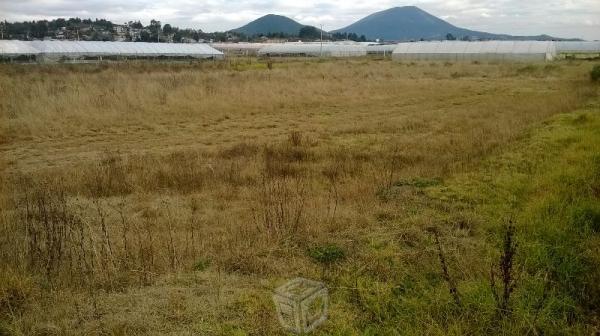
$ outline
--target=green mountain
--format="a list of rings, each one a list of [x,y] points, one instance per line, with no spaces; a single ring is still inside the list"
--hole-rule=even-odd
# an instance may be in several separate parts
[[[234,32],[241,33],[250,36],[263,34],[264,35],[280,33],[297,36],[300,30],[300,29],[305,26],[287,17],[273,14],[268,14],[253,21],[239,28],[231,30]]]

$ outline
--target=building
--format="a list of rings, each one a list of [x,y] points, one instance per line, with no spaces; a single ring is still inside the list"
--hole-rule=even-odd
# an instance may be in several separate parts
[[[129,27],[125,25],[113,25],[113,40],[119,42],[123,42],[128,40],[129,36]]]

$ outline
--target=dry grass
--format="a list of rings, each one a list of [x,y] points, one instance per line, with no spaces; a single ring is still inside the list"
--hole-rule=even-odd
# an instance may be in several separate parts
[[[263,63],[240,61],[186,65],[157,65],[147,64],[0,67],[0,158],[1,180],[0,256],[1,276],[10,277],[15,294],[0,297],[0,313],[16,334],[150,334],[198,332],[202,334],[230,334],[239,329],[254,335],[279,333],[266,291],[278,280],[299,275],[318,278],[321,271],[305,254],[310,247],[333,243],[341,246],[349,257],[329,280],[338,285],[347,274],[369,273],[382,287],[407,274],[436,270],[439,262],[426,230],[433,212],[443,211],[444,204],[425,199],[420,188],[474,169],[485,158],[501,150],[552,115],[573,110],[595,94],[595,88],[587,83],[587,64],[563,63],[559,65],[400,63],[364,59],[321,62],[294,61],[275,63],[270,71]],[[473,264],[478,256],[473,246],[484,243],[476,235],[476,219],[466,218],[459,212],[447,215],[454,228],[443,234],[460,237],[444,249],[455,257],[462,249],[469,266],[458,277],[460,281],[490,269],[487,264]],[[381,320],[385,311],[364,300],[343,297],[331,319]],[[386,262],[391,258],[402,260],[402,270]],[[37,314],[44,309],[51,309],[45,318]]]

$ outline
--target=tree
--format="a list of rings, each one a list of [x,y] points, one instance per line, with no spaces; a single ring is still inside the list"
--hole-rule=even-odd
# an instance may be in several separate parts
[[[321,33],[316,27],[312,26],[305,26],[300,29],[298,36],[302,39],[319,39],[321,35]]]
[[[6,32],[7,23],[6,21],[2,21],[1,23],[0,21],[0,39],[4,39],[5,35],[8,37],[7,30]]]
[[[56,19],[55,22],[56,27],[66,27],[67,25],[67,21],[63,18],[58,18],[60,19]]]
[[[149,42],[151,40],[151,36],[149,32],[145,30],[144,30],[140,33],[140,38],[138,39],[142,42]]]
[[[151,39],[154,43],[154,41],[159,41],[159,39],[161,28],[162,27],[161,22],[156,20],[152,19],[149,26],[148,27],[151,33]]]
[[[141,22],[139,21],[130,21],[129,24],[130,27],[134,29],[143,29],[143,26]]]
[[[453,34],[449,33],[446,36],[446,40],[456,40],[456,38]]]
[[[40,21],[34,22],[30,29],[32,37],[37,38],[43,38],[47,35],[49,30],[48,27],[48,22],[44,20],[45,21]]]
[[[165,35],[168,35],[174,32],[174,30],[170,24],[166,24],[164,25],[162,30]]]
[[[348,38],[348,33],[343,33],[335,32],[337,33],[333,33],[331,37],[335,40],[347,40]]]

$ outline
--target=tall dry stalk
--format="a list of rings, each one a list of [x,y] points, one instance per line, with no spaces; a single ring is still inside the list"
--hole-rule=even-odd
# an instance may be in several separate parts
[[[509,220],[504,232],[502,249],[498,264],[491,264],[490,275],[490,285],[494,299],[495,299],[498,311],[501,316],[505,316],[511,313],[510,298],[516,287],[516,282],[514,266],[514,261],[516,254],[517,244],[515,240],[515,227],[512,220]],[[500,284],[497,284],[498,275],[500,278]]]

